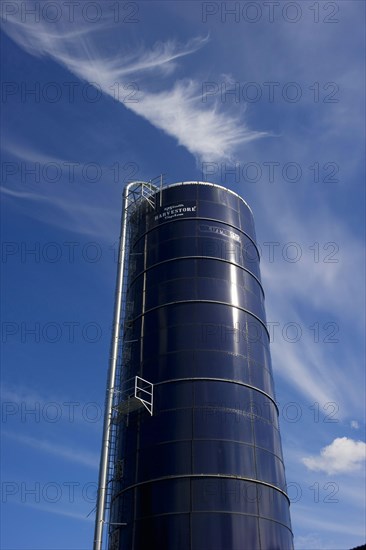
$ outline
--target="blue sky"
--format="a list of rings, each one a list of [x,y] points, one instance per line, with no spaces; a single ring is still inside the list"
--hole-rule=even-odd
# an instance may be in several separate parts
[[[2,2],[2,14],[2,290],[2,549],[7,550],[79,550],[91,547],[95,494],[101,438],[101,418],[109,353],[122,187],[131,179],[148,180],[164,173],[166,183],[204,179],[229,187],[244,197],[253,209],[259,245],[262,251],[261,269],[266,295],[267,316],[272,332],[272,354],[296,549],[347,549],[365,542],[364,503],[365,486],[364,271],[364,2],[348,0],[333,2],[35,2]]]

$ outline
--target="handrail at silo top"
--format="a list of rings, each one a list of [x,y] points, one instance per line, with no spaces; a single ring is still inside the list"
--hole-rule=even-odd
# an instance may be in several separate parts
[[[163,190],[173,187],[183,185],[204,185],[213,187],[221,189],[226,191],[232,194],[240,199],[250,211],[253,216],[253,212],[250,206],[245,200],[244,198],[234,191],[228,188],[218,184],[210,182],[198,181],[181,181],[183,182],[178,182],[170,184],[163,186]],[[160,189],[155,192],[157,193],[160,192]]]

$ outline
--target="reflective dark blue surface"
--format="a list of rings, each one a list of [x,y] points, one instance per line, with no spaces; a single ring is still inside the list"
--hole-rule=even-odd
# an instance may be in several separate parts
[[[111,515],[111,522],[127,524],[123,526],[110,525],[114,550],[143,550],[147,548],[197,550],[291,550],[293,546],[277,410],[275,399],[264,305],[264,294],[260,280],[259,260],[251,211],[239,197],[225,189],[202,184],[169,186],[156,196],[156,207],[142,204],[131,218],[131,252],[129,260],[129,285],[126,305],[128,322],[124,328],[123,378],[128,379],[137,375],[154,383],[154,413],[152,417],[145,409],[132,412],[120,421]]]

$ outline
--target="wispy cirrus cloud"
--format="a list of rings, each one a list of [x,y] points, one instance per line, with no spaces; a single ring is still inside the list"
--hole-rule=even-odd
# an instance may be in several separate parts
[[[141,102],[136,103],[133,109],[136,113],[147,119],[155,126],[163,130],[177,139],[178,143],[199,159],[210,160],[217,160],[232,157],[237,147],[245,143],[268,135],[267,133],[249,130],[244,121],[244,116],[235,116],[220,110],[217,105],[213,108],[203,108],[201,101],[201,86],[197,81],[189,80],[176,82],[173,89],[153,94],[145,94]]]
[[[46,440],[42,440],[25,435],[23,435],[7,432],[3,432],[3,435],[17,441],[18,443],[48,454],[55,455],[61,459],[62,459],[81,464],[90,468],[97,469],[99,465],[99,455],[84,450],[80,450],[57,444]]]
[[[218,102],[208,105],[203,103],[201,92],[202,82],[196,79],[181,79],[166,85],[159,81],[160,90],[152,90],[152,86],[156,86],[156,81],[148,83],[152,76],[170,76],[176,67],[177,60],[194,53],[208,43],[209,37],[196,37],[182,44],[174,40],[155,43],[149,50],[139,46],[133,50],[124,50],[122,46],[111,51],[100,44],[105,44],[105,35],[111,27],[106,20],[97,25],[83,22],[75,22],[73,30],[59,22],[50,24],[41,21],[36,24],[13,17],[8,17],[4,27],[5,32],[20,46],[32,55],[50,57],[81,79],[98,86],[105,93],[122,102],[125,107],[147,120],[153,125],[175,139],[199,160],[212,161],[223,159],[233,159],[238,146],[269,135],[267,132],[250,130],[244,119],[245,109],[241,110],[239,116],[229,112],[228,108]],[[116,86],[125,86],[131,83],[131,77],[134,81],[134,101],[125,101],[116,94]],[[80,27],[80,33],[75,32]]]
[[[262,210],[270,227],[274,254],[273,260],[269,261],[268,248],[262,245],[263,255],[261,270],[267,297],[267,320],[278,324],[271,349],[276,372],[307,398],[322,404],[333,403],[338,409],[337,418],[362,414],[364,399],[364,373],[360,366],[360,354],[356,346],[342,346],[349,338],[362,342],[364,333],[364,318],[362,305],[364,301],[364,272],[362,262],[364,255],[364,244],[345,224],[326,207],[313,207],[311,213],[311,223],[305,221],[303,212],[274,206],[273,201],[262,201]],[[298,327],[298,340],[291,342],[280,330],[292,323]],[[350,266],[356,266],[349,277]],[[281,212],[280,224],[277,213]],[[291,260],[297,255],[296,261]]]
[[[98,192],[98,200],[97,204],[85,193],[81,202],[79,185],[87,185],[82,175],[87,165],[48,155],[36,150],[32,147],[13,141],[8,141],[1,149],[12,156],[16,162],[3,163],[4,173],[7,165],[17,170],[17,177],[28,163],[34,170],[38,167],[40,175],[46,165],[62,176],[60,180],[64,185],[51,185],[40,177],[43,184],[30,182],[24,186],[21,181],[22,176],[9,179],[13,186],[0,185],[0,195],[9,200],[16,200],[17,207],[24,210],[27,215],[35,215],[38,219],[55,226],[67,229],[75,233],[99,238],[103,241],[108,241],[114,233],[113,228],[118,222],[118,213],[110,209],[110,196],[104,192],[101,186]],[[96,165],[103,177],[111,179],[111,170],[106,166]],[[36,212],[29,208],[29,200],[48,207]],[[71,183],[69,167],[73,165],[73,169]]]
[[[86,428],[90,428],[94,431],[100,431],[101,427],[103,407],[103,403],[99,405],[100,415],[95,420],[91,421],[86,415],[84,409],[88,402],[86,401],[78,401],[77,398],[66,393],[55,393],[52,391],[41,391],[32,387],[26,386],[3,383],[0,392],[0,398],[2,402],[2,420],[3,424],[13,422],[13,428],[20,422],[25,422],[30,411],[35,411],[35,415],[47,423],[53,424],[54,418],[49,419],[47,411],[48,407],[58,412],[57,420],[67,426],[69,435],[71,435],[70,426],[76,424],[85,432]],[[97,402],[92,405],[98,407]]]
[[[354,325],[354,319],[358,314],[354,309],[354,301],[349,299],[354,285],[357,290],[357,281],[352,281],[351,288],[344,272],[352,262],[352,254],[347,254],[350,262],[334,265],[334,272],[330,274],[331,267],[320,264],[315,266],[311,260],[299,261],[297,266],[282,261],[275,264],[262,264],[262,271],[268,298],[267,303],[267,319],[274,324],[271,352],[276,373],[293,386],[301,394],[311,401],[319,402],[321,406],[331,403],[337,408],[336,419],[345,418],[351,414],[362,414],[364,398],[363,392],[364,382],[364,374],[360,366],[360,358],[356,348],[349,348],[341,345],[351,334],[353,338],[362,338],[361,332],[362,328]],[[307,241],[300,241],[304,250]],[[296,328],[291,332],[291,325]],[[288,334],[285,327],[290,327]]]
[[[0,194],[16,200],[19,208],[24,210],[28,215],[29,209],[29,201],[46,204],[49,207],[40,213],[39,218],[46,223],[69,230],[80,235],[97,237],[102,241],[107,241],[113,233],[113,222],[118,222],[118,217],[114,218],[114,214],[108,206],[85,204],[81,204],[80,201],[72,200],[73,194],[69,194],[68,198],[64,198],[61,194],[43,194],[35,192],[20,191],[2,187],[0,190]],[[31,211],[29,215],[34,215]]]
[[[47,505],[42,505],[38,503],[26,502],[22,505],[28,506],[40,512],[49,513],[77,520],[87,521],[89,522],[94,521],[94,516],[87,513],[87,506],[85,512],[82,511],[78,505],[78,503],[70,505],[72,503],[68,503],[68,508],[62,507],[58,503],[54,503]]]
[[[334,520],[334,510],[332,510],[332,514],[327,517],[320,517],[314,514],[312,510],[302,505],[298,505],[292,509],[292,519],[296,521],[307,529],[309,533],[314,533],[316,537],[319,537],[319,540],[323,539],[324,548],[328,550],[331,548],[336,548],[336,546],[330,546],[327,531],[335,535],[338,533],[353,536],[364,537],[364,526],[353,519],[344,523],[344,516],[337,521]],[[316,550],[320,550],[322,546],[318,547],[304,546],[302,540],[300,545],[296,545],[296,548],[306,550],[310,550],[310,548],[316,548]]]
[[[317,533],[309,533],[308,535],[296,537],[295,542],[296,548],[299,550],[328,550],[330,546],[326,545],[326,547],[323,542]]]

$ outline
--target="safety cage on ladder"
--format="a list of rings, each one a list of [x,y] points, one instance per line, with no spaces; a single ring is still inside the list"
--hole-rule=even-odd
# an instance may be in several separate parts
[[[149,411],[150,415],[153,415],[153,384],[137,375],[126,382],[123,390],[116,390],[117,398],[117,404],[113,408],[115,414],[113,418],[113,422],[118,422],[124,415],[144,407]]]

